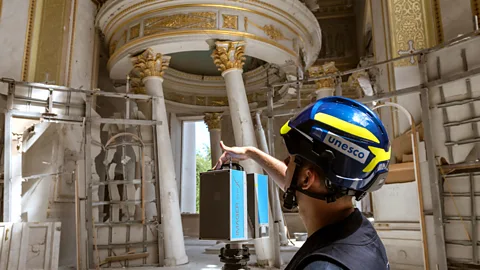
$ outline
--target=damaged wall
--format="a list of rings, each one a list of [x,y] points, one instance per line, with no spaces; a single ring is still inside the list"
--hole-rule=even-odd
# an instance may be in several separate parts
[[[63,266],[76,265],[76,241],[72,241],[76,226],[75,217],[75,175],[76,161],[82,157],[83,133],[83,127],[76,125],[41,123],[35,126],[35,133],[28,143],[30,147],[23,153],[22,178],[26,179],[22,185],[22,222],[41,222],[60,221],[62,225],[62,231],[60,243],[60,259],[59,264]]]

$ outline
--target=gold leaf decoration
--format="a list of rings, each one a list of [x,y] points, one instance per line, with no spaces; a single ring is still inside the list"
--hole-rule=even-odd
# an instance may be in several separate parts
[[[130,28],[130,40],[132,40],[139,37],[140,33],[140,24],[138,24]]]
[[[201,29],[216,29],[216,22],[217,14],[214,12],[192,12],[185,14],[177,14],[165,16],[161,16],[149,18],[145,20],[144,34],[145,36],[150,35],[161,32],[165,30],[174,29],[190,28]]]
[[[313,77],[319,77],[324,76],[330,74],[334,74],[338,72],[338,70],[335,65],[335,62],[330,62],[320,66],[314,66],[310,67],[309,72],[310,76]],[[330,78],[321,79],[316,81],[317,87],[318,89],[325,88],[335,88],[335,78],[329,77]]]
[[[244,42],[222,42],[216,41],[216,49],[211,55],[214,60],[214,64],[217,65],[219,71],[225,71],[233,68],[242,69],[246,58],[244,56],[245,47],[246,43]]]
[[[220,113],[205,113],[204,120],[204,121],[207,125],[209,130],[219,129],[221,128],[221,124],[222,114]]]
[[[228,15],[224,14],[222,15],[223,19],[223,28],[233,29],[237,30],[238,28],[238,16],[234,15]]]
[[[262,28],[262,29],[267,36],[273,40],[277,41],[280,40],[285,40],[286,38],[280,30],[276,28],[272,25],[264,25]]]
[[[112,41],[109,47],[109,51],[110,55],[113,55],[116,49],[118,42],[117,40],[113,41]]]
[[[164,71],[168,68],[170,61],[170,56],[164,56],[159,53],[155,54],[151,48],[148,48],[141,54],[136,57],[133,57],[132,60],[134,67],[132,70],[131,75],[132,78],[140,78],[142,81],[145,77],[154,76],[163,77]]]
[[[406,54],[411,51],[420,50],[428,47],[432,45],[429,39],[429,35],[427,23],[427,11],[422,0],[389,0],[391,26],[393,34],[392,37],[392,48],[394,55],[398,56]],[[402,66],[415,65],[417,60],[410,58],[406,58],[395,62],[395,66]]]

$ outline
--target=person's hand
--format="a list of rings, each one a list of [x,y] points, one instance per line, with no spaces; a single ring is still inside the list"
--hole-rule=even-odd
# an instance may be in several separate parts
[[[249,159],[248,152],[248,147],[229,147],[224,144],[222,140],[220,143],[221,148],[224,152],[213,169],[220,169],[223,164],[231,160],[241,161],[244,160]]]

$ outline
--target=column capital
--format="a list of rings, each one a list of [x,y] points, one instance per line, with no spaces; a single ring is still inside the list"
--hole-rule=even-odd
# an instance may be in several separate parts
[[[136,56],[131,58],[131,60],[134,66],[130,74],[132,81],[136,78],[140,79],[141,82],[146,78],[151,76],[163,78],[164,72],[168,68],[170,61],[170,56],[165,56],[160,53],[154,53],[153,49],[148,48],[140,54]]]
[[[244,62],[246,58],[244,56],[246,42],[242,41],[215,41],[216,48],[211,56],[214,60],[214,64],[218,67],[218,70],[224,72],[233,69],[242,69],[245,62]]]
[[[335,65],[335,62],[330,62],[324,64],[320,66],[314,66],[309,69],[310,76],[313,77],[318,77],[336,73],[339,71],[338,70]],[[335,79],[331,77],[323,79],[321,79],[316,81],[316,84],[318,89],[327,88],[335,88]]]
[[[220,113],[205,113],[204,118],[204,120],[208,127],[209,131],[213,130],[215,129],[220,130],[222,114]]]

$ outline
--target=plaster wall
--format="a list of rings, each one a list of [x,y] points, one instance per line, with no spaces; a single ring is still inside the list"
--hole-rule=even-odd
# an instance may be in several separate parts
[[[75,235],[75,206],[74,202],[75,186],[75,162],[80,154],[83,141],[83,127],[76,125],[41,123],[36,126],[36,131],[42,134],[39,138],[34,138],[34,142],[23,155],[22,177],[29,179],[22,184],[22,222],[62,221],[62,231],[60,243],[60,257],[59,266],[73,266],[76,262],[76,242],[72,240],[72,235]]]
[[[0,10],[1,14],[0,19],[0,36],[2,37],[0,41],[0,60],[0,77],[12,78],[17,80],[21,79],[25,44],[28,15],[29,1],[3,1],[2,6]],[[0,93],[5,94],[7,93],[7,85],[2,83],[0,85]]]
[[[447,40],[454,38],[461,34],[467,33],[473,31],[473,16],[471,10],[471,1],[467,0],[456,1],[446,0],[439,0],[440,5],[443,29],[444,39]]]

